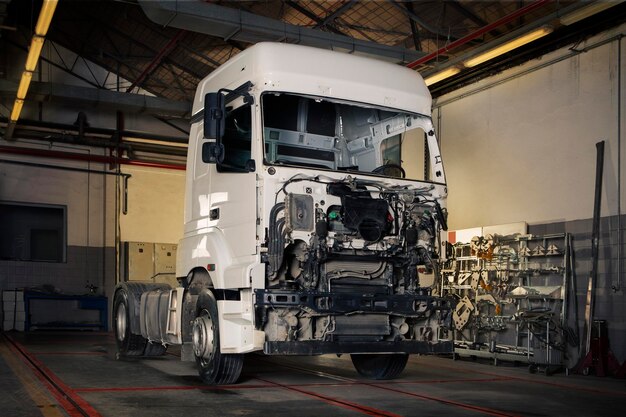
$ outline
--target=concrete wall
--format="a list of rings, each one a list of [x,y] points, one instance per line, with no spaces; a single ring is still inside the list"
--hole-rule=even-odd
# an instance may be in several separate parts
[[[485,225],[525,221],[529,223],[529,232],[536,234],[568,232],[573,234],[578,310],[578,324],[582,333],[587,282],[591,269],[591,239],[596,159],[596,141],[605,140],[605,160],[602,199],[602,220],[595,315],[597,319],[607,320],[612,348],[620,361],[626,360],[626,299],[623,288],[614,291],[620,272],[622,283],[626,284],[624,255],[626,251],[625,237],[626,218],[623,214],[626,201],[624,166],[618,174],[618,165],[626,157],[626,146],[617,135],[619,124],[623,135],[626,124],[624,101],[626,97],[626,43],[618,41],[615,36],[626,32],[626,25],[574,46],[577,51],[589,48],[587,52],[578,53],[567,47],[437,99],[433,115],[440,136],[449,188],[449,221],[451,229],[461,229]],[[621,191],[621,207],[618,211],[618,195]],[[618,260],[620,235],[622,246]],[[618,217],[622,213],[620,231]],[[617,148],[621,146],[621,159]]]
[[[97,286],[96,292],[110,297],[115,281],[115,194],[115,177],[101,174],[107,167],[93,163],[18,157],[2,153],[0,165],[0,201],[24,203],[59,205],[66,207],[66,256],[64,262],[47,262],[8,260],[0,260],[0,290],[49,286],[67,294],[85,294],[89,292],[88,285]],[[103,154],[102,150],[63,146],[50,146],[25,142],[22,146],[85,154]],[[52,317],[33,308],[33,320]],[[66,321],[81,321],[82,314],[66,316]],[[48,167],[33,167],[25,164],[47,165]],[[85,317],[93,317],[93,312],[85,311]],[[71,169],[88,170],[93,172],[72,171]],[[53,321],[63,321],[56,317]]]
[[[66,258],[64,262],[46,262],[7,260],[0,260],[0,290],[49,286],[67,294],[86,294],[88,285],[98,286],[97,293],[112,298],[117,275],[117,260],[116,241],[139,241],[169,243],[177,243],[182,236],[182,210],[185,172],[124,166],[121,172],[132,175],[128,182],[128,214],[121,213],[123,189],[123,181],[117,181],[116,175],[106,175],[102,172],[115,173],[101,164],[17,156],[2,154],[0,158],[0,201],[11,202],[58,205],[66,207],[67,229]],[[49,146],[19,140],[16,145],[34,148],[95,155],[103,155],[103,150],[82,147],[58,145]],[[93,317],[93,311],[72,312],[59,306],[54,321],[62,321],[65,313],[67,320],[81,320]],[[33,310],[34,320],[41,317],[48,304],[44,303]],[[48,167],[35,167],[26,164],[50,165]],[[66,169],[89,170],[94,172],[71,171]],[[120,229],[116,224],[119,219]]]
[[[120,241],[137,241],[177,243],[182,234],[182,196],[184,188],[184,172],[122,166],[122,172],[132,175],[128,182],[128,214],[121,213],[123,189],[121,180],[118,185],[116,176],[20,165],[0,162],[0,201],[60,205],[66,207],[67,225],[66,260],[60,263],[0,260],[0,290],[49,285],[67,294],[80,294],[88,292],[86,285],[97,285],[98,292],[111,298],[118,274],[119,255],[116,244]],[[69,63],[75,76],[41,60],[32,80],[75,86],[93,88],[94,84],[113,90],[125,91],[130,82],[78,57],[74,53],[47,41],[41,55],[61,67]],[[27,100],[20,118],[72,125],[80,112],[86,113],[89,126],[116,129],[116,108],[95,104],[61,103],[54,100],[45,100],[42,104]],[[184,134],[148,115],[128,112],[124,114],[124,128],[180,137]],[[0,141],[3,146],[9,145],[93,155],[108,155],[108,150],[24,140],[19,139],[15,142]],[[111,168],[100,164],[14,156],[0,153],[0,159],[29,164],[45,164],[60,167],[102,171]],[[9,64],[3,77],[18,84],[27,54],[7,44],[0,52]],[[0,116],[9,117],[15,95],[0,95]],[[139,94],[150,94],[140,89]]]
[[[602,215],[617,215],[618,122],[625,130],[624,101],[626,97],[625,58],[617,69],[619,41],[615,40],[584,53],[575,54],[566,48],[439,98],[435,104],[435,118],[438,124],[449,189],[450,227],[456,230],[487,224],[500,224],[523,220],[534,223],[582,219],[592,217],[596,154],[595,142],[606,140]],[[576,46],[581,49],[625,31],[625,26]],[[622,116],[617,115],[618,91],[622,101]],[[621,43],[621,55],[626,58],[626,42]],[[618,89],[618,74],[622,76],[622,90]],[[626,146],[621,145],[622,161],[626,155]],[[626,206],[626,193],[622,192],[622,207]]]
[[[626,283],[622,276],[622,288],[618,288],[617,266],[618,258],[618,251],[617,234],[618,220],[617,216],[602,218],[600,223],[599,256],[596,287],[594,318],[607,321],[610,347],[620,362],[626,360],[626,300],[623,287]],[[570,233],[572,237],[572,246],[574,265],[573,281],[575,286],[576,304],[571,303],[568,314],[570,326],[574,329],[578,329],[581,346],[584,342],[582,341],[585,318],[585,307],[589,277],[592,269],[591,252],[592,218],[580,220],[541,224],[536,224],[529,227],[529,233],[540,235],[555,233]],[[626,215],[622,215],[621,222],[622,245],[621,254],[623,266],[626,250]],[[576,354],[577,350],[569,348],[570,354]],[[570,362],[572,366],[576,364],[575,360]]]

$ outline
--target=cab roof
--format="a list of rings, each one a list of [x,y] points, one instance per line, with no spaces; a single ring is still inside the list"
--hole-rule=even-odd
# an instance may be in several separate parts
[[[430,93],[422,78],[417,72],[402,66],[363,56],[292,44],[263,42],[255,45],[239,53],[200,82],[195,95],[193,113],[197,113],[203,106],[205,93],[217,91],[221,88],[234,89],[249,81],[254,85],[253,92],[271,91],[304,94],[364,103],[412,112],[430,116],[432,100]]]

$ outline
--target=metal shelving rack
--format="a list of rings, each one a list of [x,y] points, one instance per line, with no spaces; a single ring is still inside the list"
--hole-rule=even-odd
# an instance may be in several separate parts
[[[549,373],[563,364],[562,348],[565,342],[562,330],[567,328],[567,289],[571,251],[569,234],[562,233],[539,236],[534,235],[500,236],[474,238],[472,243],[454,245],[454,256],[443,264],[439,291],[442,295],[457,298],[458,304],[453,318],[454,324],[455,354],[459,356],[479,357],[492,359],[496,365],[499,360],[529,363],[531,370],[544,369]]]

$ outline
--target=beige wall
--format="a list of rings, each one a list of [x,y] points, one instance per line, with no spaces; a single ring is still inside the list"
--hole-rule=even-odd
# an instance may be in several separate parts
[[[449,189],[450,227],[454,229],[519,221],[537,223],[592,218],[596,159],[596,142],[606,140],[602,212],[604,216],[617,214],[617,178],[618,74],[622,73],[622,101],[626,98],[624,74],[626,63],[626,48],[622,42],[622,69],[618,70],[618,44],[617,40],[569,58],[571,51],[566,48],[439,98],[435,104],[435,119],[438,124]],[[624,26],[617,30],[592,39],[576,47],[581,49],[626,30]],[[543,65],[547,66],[510,79],[506,78]],[[622,162],[626,154],[626,145],[622,143]],[[626,203],[622,185],[622,213]],[[622,115],[622,132],[626,126]],[[626,176],[622,167],[622,180]]]
[[[128,184],[128,213],[120,215],[120,221],[121,241],[130,241],[168,243],[178,243],[183,233],[183,210],[185,183],[185,171],[170,170],[129,166],[123,166],[122,171],[131,175]]]

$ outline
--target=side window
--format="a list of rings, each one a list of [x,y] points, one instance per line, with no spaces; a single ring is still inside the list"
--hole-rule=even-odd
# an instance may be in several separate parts
[[[382,160],[384,165],[388,164],[401,165],[401,135],[395,135],[384,140],[381,144],[381,150]]]
[[[427,160],[428,162],[428,148],[426,144],[426,132],[420,128],[416,128],[403,134],[401,140],[401,164],[406,173],[406,178],[417,180],[428,180],[427,174],[428,170]]]
[[[225,148],[224,162],[216,167],[219,172],[249,172],[248,168],[252,157],[251,152],[252,123],[251,116],[251,105],[245,105],[228,111],[225,121],[225,132],[222,141]]]

